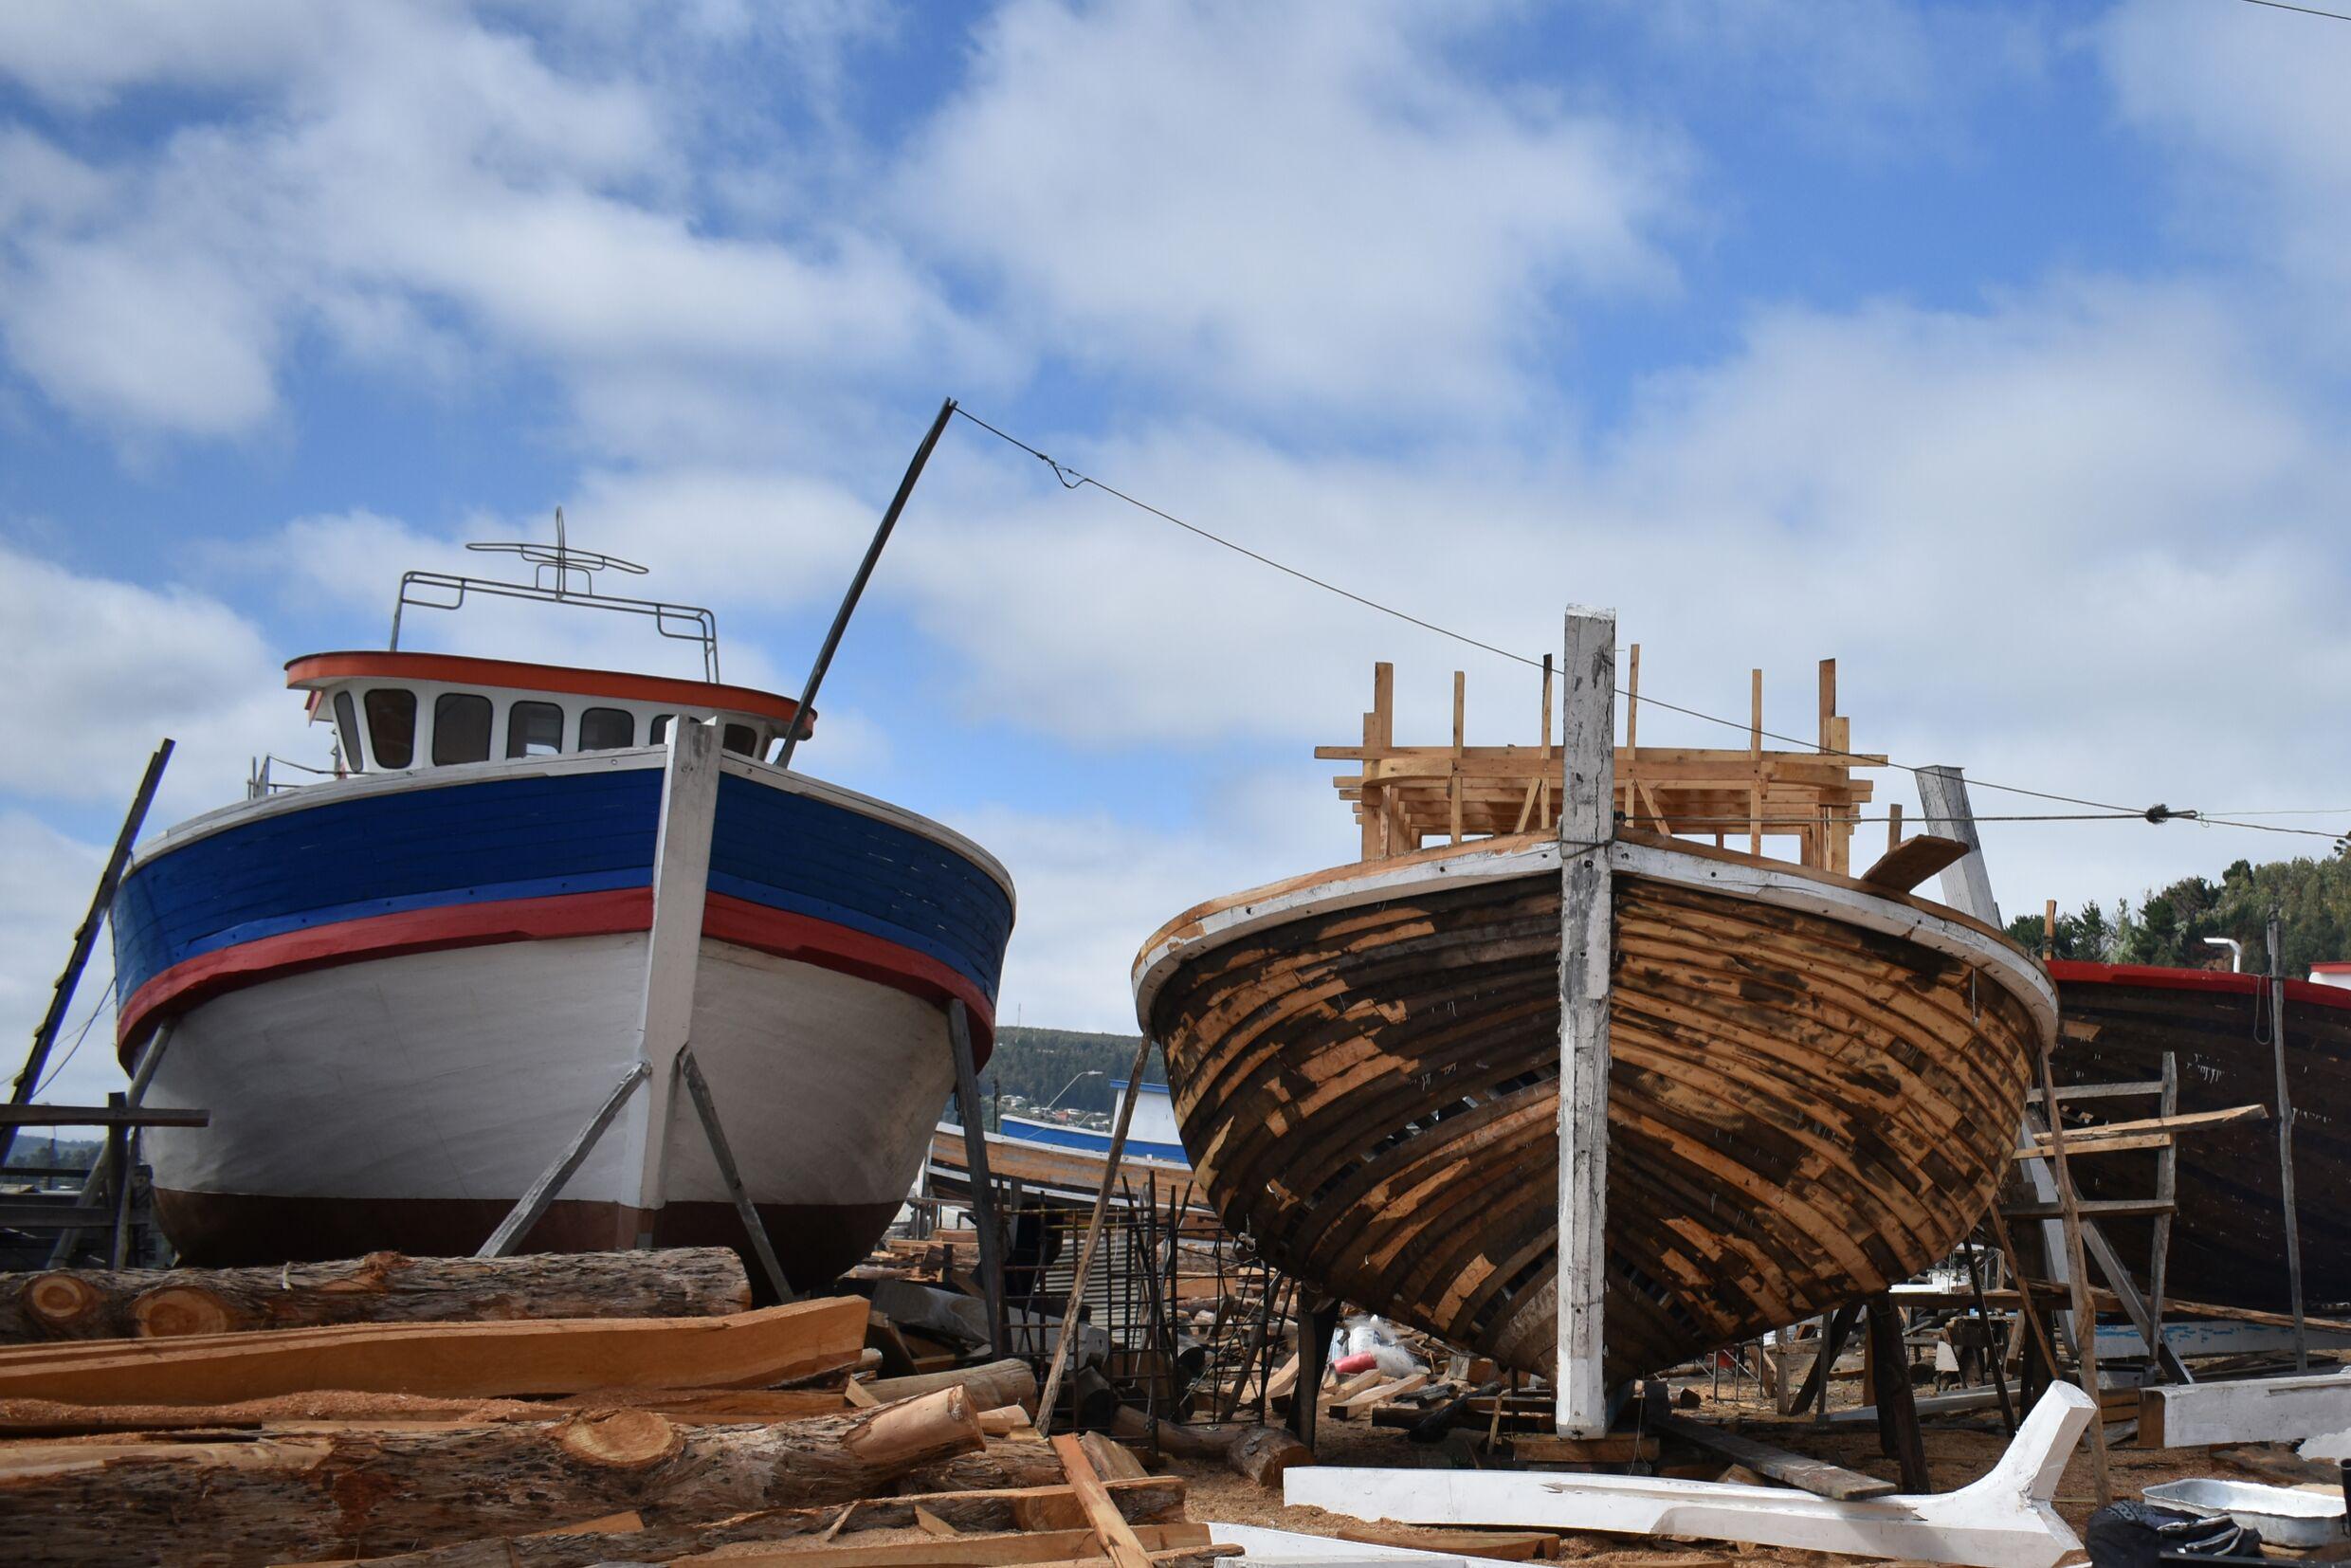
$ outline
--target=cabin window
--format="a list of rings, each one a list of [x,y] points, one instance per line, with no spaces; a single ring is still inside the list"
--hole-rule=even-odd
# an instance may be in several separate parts
[[[748,725],[729,723],[725,726],[722,740],[725,751],[746,756],[756,756],[757,751],[757,736],[754,728]]]
[[[508,757],[553,755],[561,751],[564,713],[557,703],[533,701],[519,701],[510,705],[505,754]]]
[[[662,744],[666,740],[670,727],[676,716],[672,714],[665,713],[655,716],[651,722],[648,733],[648,744]]]
[[[414,691],[402,688],[380,688],[368,691],[363,701],[374,758],[377,766],[389,769],[405,769],[413,762],[417,702]]]
[[[360,741],[360,733],[355,702],[349,689],[335,692],[333,702],[344,767],[353,770],[362,770],[366,764]]]
[[[433,764],[444,765],[488,760],[490,753],[493,706],[487,698],[477,694],[450,692],[440,695],[435,702],[431,752]]]
[[[625,748],[634,745],[635,716],[628,710],[612,708],[589,708],[581,714],[578,745],[580,751]]]

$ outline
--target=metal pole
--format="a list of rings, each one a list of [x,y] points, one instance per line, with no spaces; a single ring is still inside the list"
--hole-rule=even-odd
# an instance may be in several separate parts
[[[2297,1372],[2306,1374],[2308,1349],[2292,1149],[2293,1114],[2287,1078],[2286,1046],[2287,1008],[2286,981],[2282,970],[2281,921],[2273,914],[2267,925],[2276,1107],[2283,1215],[2285,1225]]]
[[[975,1057],[965,1003],[958,998],[949,1000],[947,1010],[951,1052],[957,1079],[957,1101],[965,1141],[970,1211],[976,1237],[993,1348],[998,1357],[1011,1355],[1003,1270],[1004,1237],[996,1223],[996,1207],[977,1092]]]
[[[713,1097],[690,1045],[680,1052],[676,1062],[703,1128],[717,1169],[727,1190],[756,1257],[779,1304],[789,1304],[796,1300],[774,1249],[770,1236],[742,1178],[722,1127]]]
[[[110,907],[131,852],[175,744],[169,737],[161,741],[150,759],[84,918],[75,934],[71,954],[55,985],[47,1010],[36,1029],[24,1066],[14,1083],[10,1103],[30,1103],[99,932]],[[16,1128],[0,1128],[0,1164],[5,1164],[14,1143]]]
[[[952,397],[943,401],[936,419],[921,441],[878,528],[840,606],[810,674],[777,759],[777,765],[789,768],[797,743],[812,716],[815,697],[866,586],[911,493],[957,404]],[[977,1116],[976,1104],[967,1107],[967,1115]]]

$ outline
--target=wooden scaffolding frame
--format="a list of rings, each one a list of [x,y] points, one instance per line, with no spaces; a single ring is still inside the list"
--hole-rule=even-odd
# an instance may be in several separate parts
[[[1817,742],[1813,750],[1765,748],[1762,669],[1751,670],[1748,744],[1733,748],[1644,747],[1638,742],[1640,645],[1628,648],[1626,741],[1614,751],[1614,808],[1624,824],[1686,836],[1711,835],[1717,846],[1743,832],[1749,852],[1761,855],[1765,839],[1795,839],[1795,860],[1807,866],[1851,874],[1851,833],[1875,787],[1854,770],[1886,765],[1886,757],[1852,753],[1850,719],[1836,713],[1836,662],[1829,658],[1818,665]],[[1377,663],[1360,744],[1317,747],[1317,758],[1358,763],[1358,771],[1333,777],[1340,796],[1353,804],[1361,833],[1361,859],[1371,861],[1412,852],[1427,842],[1552,830],[1557,821],[1564,775],[1564,748],[1553,738],[1554,683],[1552,662],[1546,658],[1542,682],[1540,744],[1469,747],[1466,742],[1466,674],[1453,671],[1450,745],[1397,745],[1394,737],[1394,666]]]

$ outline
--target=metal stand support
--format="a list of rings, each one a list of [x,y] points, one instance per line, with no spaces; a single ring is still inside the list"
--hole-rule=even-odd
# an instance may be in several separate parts
[[[715,1163],[778,1304],[792,1303],[796,1298],[782,1269],[764,1225],[741,1177],[727,1140],[711,1093],[690,1045],[679,1052],[678,1067],[703,1128]]]
[[[1039,1399],[1035,1426],[1041,1436],[1049,1431],[1061,1377],[1069,1359],[1084,1292],[1100,1242],[1110,1194],[1118,1175],[1141,1082],[1149,1064],[1151,1041],[1146,1035],[1138,1044],[1086,1233],[1072,1276],[1072,1283]],[[1163,1335],[1166,1365],[1173,1366],[1172,1333]],[[958,1048],[958,1073],[970,1055],[967,1038]],[[1155,1293],[1153,1304],[1156,1322],[1159,1304]],[[1152,1211],[1156,1220],[1156,1199]]]
[[[521,1240],[542,1216],[559,1190],[577,1170],[639,1083],[647,1077],[649,1068],[641,1059],[629,1065],[599,1107],[522,1195],[474,1255],[480,1258],[510,1256]]]

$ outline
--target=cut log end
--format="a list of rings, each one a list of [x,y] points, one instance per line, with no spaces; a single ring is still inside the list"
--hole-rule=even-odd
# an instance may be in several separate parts
[[[220,1296],[196,1285],[173,1285],[143,1291],[133,1300],[131,1311],[139,1337],[163,1338],[238,1332],[256,1325],[241,1319]]]
[[[105,1295],[82,1279],[66,1271],[52,1270],[36,1276],[23,1287],[23,1304],[27,1315],[52,1330],[66,1330],[94,1317],[104,1310]]]
[[[587,1412],[560,1424],[556,1431],[558,1443],[567,1453],[585,1463],[618,1468],[644,1468],[671,1457],[682,1449],[684,1441],[679,1430],[661,1414],[638,1408]]]
[[[1283,1473],[1293,1465],[1313,1465],[1313,1451],[1285,1429],[1260,1426],[1239,1433],[1226,1452],[1230,1468],[1262,1486],[1272,1488],[1281,1486]]]

